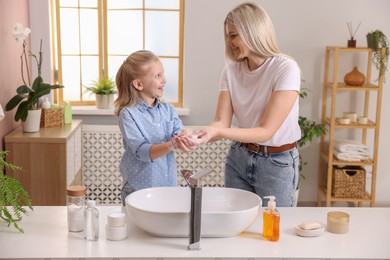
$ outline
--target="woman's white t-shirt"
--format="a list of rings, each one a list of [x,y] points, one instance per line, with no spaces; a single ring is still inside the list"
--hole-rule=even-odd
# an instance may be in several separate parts
[[[274,56],[266,60],[263,65],[253,71],[249,71],[246,62],[234,62],[227,64],[221,76],[220,85],[220,91],[229,91],[232,103],[234,114],[240,128],[250,128],[258,126],[273,91],[294,90],[299,92],[301,83],[300,70],[296,62],[288,57],[280,56]],[[301,131],[298,123],[299,111],[299,99],[298,97],[291,111],[281,126],[277,131],[274,136],[267,141],[260,144],[270,146],[279,146],[295,142],[301,138]]]

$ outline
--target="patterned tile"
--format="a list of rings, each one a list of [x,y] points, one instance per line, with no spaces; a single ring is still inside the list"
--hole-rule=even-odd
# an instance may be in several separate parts
[[[97,204],[121,204],[120,194],[122,178],[119,171],[119,164],[123,151],[121,134],[119,130],[103,131],[92,130],[94,131],[83,130],[82,135],[83,163],[83,181],[87,188],[87,199],[91,199],[96,200]],[[208,167],[214,170],[213,172],[203,178],[202,185],[208,187],[223,187],[224,183],[224,166],[226,154],[230,145],[230,140],[220,140],[216,142],[201,146],[195,151],[191,153],[175,153],[178,173],[178,178],[180,186],[185,186],[187,185],[180,173],[180,170],[185,169],[195,172]],[[93,129],[99,129],[98,125]]]

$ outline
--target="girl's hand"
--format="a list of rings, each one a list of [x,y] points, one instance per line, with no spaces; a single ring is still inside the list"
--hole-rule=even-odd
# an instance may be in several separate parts
[[[185,136],[176,136],[172,137],[171,141],[175,150],[178,151],[186,153],[194,151],[196,148],[197,150],[198,145],[189,138]]]
[[[194,130],[189,128],[185,128],[179,132],[178,135],[179,136],[188,136],[193,135],[191,134],[195,131]]]

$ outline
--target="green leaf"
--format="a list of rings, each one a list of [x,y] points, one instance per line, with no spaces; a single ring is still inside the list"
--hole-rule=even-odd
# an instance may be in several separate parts
[[[10,100],[9,101],[6,105],[5,110],[8,111],[12,110],[13,109],[25,98],[24,96],[16,95]]]
[[[18,224],[22,219],[22,214],[26,215],[28,214],[27,209],[33,210],[32,203],[30,198],[28,194],[19,181],[9,176],[4,174],[4,170],[7,169],[13,171],[21,170],[21,167],[10,164],[5,161],[7,153],[6,151],[0,151],[0,214],[0,219],[4,220],[10,227],[11,223],[15,228],[21,232],[25,232]],[[10,212],[9,207],[13,208]]]
[[[37,91],[39,89],[40,85],[43,81],[42,77],[38,76],[39,77],[36,77],[33,83],[32,90]]]
[[[26,101],[22,101],[24,102],[21,102],[16,112],[14,117],[15,121],[23,120],[22,121],[24,122],[26,120],[28,113],[28,102]]]
[[[25,85],[20,86],[17,90],[17,93],[20,95],[28,94],[32,92],[33,92],[33,90],[27,86]]]

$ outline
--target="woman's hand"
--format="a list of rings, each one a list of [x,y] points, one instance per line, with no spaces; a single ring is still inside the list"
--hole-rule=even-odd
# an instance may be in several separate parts
[[[205,144],[211,141],[215,140],[219,138],[219,134],[220,128],[208,126],[208,127],[202,129],[198,132],[197,133],[197,143],[200,144]]]

